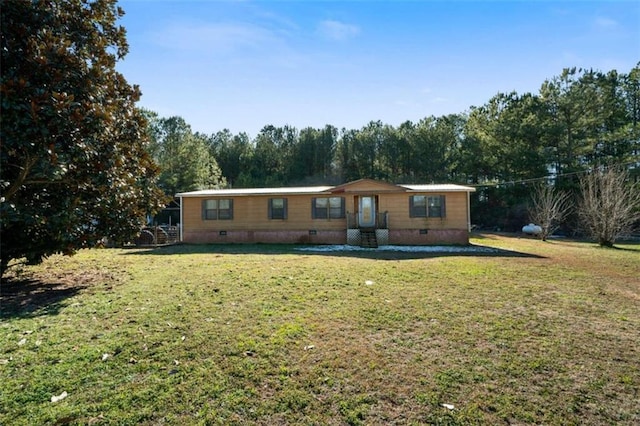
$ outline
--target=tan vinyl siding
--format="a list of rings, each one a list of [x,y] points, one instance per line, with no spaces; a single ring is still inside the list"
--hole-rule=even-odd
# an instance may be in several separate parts
[[[202,200],[228,197],[183,197],[183,228],[193,230],[249,230],[253,231],[260,230],[337,230],[346,229],[346,219],[311,219],[311,199],[320,195],[313,196],[308,195],[291,195],[280,197],[287,199],[287,219],[268,219],[268,201],[274,196],[251,196],[233,197],[233,220],[202,220],[201,208]],[[349,199],[345,200],[347,210],[349,210]]]
[[[389,211],[389,229],[467,229],[467,193],[421,193],[407,192],[409,193],[387,194],[379,196],[379,212]],[[443,218],[429,218],[421,217],[411,218],[409,214],[409,197],[413,195],[423,195],[432,196],[445,195],[445,202],[446,216]]]
[[[183,227],[192,230],[275,230],[337,230],[346,229],[346,219],[311,219],[311,199],[318,197],[339,195],[338,194],[316,195],[292,195],[280,197],[287,199],[287,219],[268,219],[268,201],[274,196],[200,197],[183,197]],[[467,229],[467,194],[462,192],[456,193],[426,193],[404,192],[402,193],[383,193],[378,195],[378,213],[389,212],[389,229]],[[446,217],[442,218],[409,218],[409,199],[411,195],[445,196]],[[233,220],[202,220],[202,200],[215,198],[226,199],[233,198]],[[354,204],[355,198],[354,194],[339,194],[345,198],[345,207],[347,212],[355,212]]]
[[[455,185],[396,185],[365,179],[334,187],[263,188],[209,190],[178,194],[182,201],[181,221],[183,241],[201,243],[281,242],[319,244],[344,244],[347,240],[347,219],[355,225],[357,221],[358,201],[360,197],[371,196],[376,199],[376,212],[380,214],[387,213],[389,241],[393,244],[427,244],[444,243],[463,244],[468,243],[468,195],[474,188]],[[444,197],[445,217],[410,217],[410,197],[415,196]],[[344,199],[345,218],[312,218],[312,200],[316,198],[326,198],[339,197]],[[216,219],[203,220],[203,201],[228,199],[233,207],[233,220]],[[286,199],[286,219],[269,219],[269,200],[274,198]],[[209,203],[209,217],[220,217],[212,211],[217,203]]]

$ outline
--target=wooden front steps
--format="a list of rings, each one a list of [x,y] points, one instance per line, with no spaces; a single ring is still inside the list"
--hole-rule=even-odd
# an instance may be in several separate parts
[[[360,246],[364,248],[378,248],[378,243],[377,241],[375,229],[361,229],[360,236],[361,234],[361,241]]]

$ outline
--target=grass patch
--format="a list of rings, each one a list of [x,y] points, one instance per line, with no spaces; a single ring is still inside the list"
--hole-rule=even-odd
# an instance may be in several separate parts
[[[296,252],[289,246],[178,246],[153,250],[86,250],[71,258],[53,257],[38,267],[27,267],[2,285],[2,308],[0,328],[0,424],[451,424],[637,424],[640,420],[640,245],[626,245],[624,250],[602,249],[591,244],[571,241],[546,242],[487,234],[471,243],[503,249],[494,255],[343,254]],[[52,404],[51,397],[65,391],[69,396]]]

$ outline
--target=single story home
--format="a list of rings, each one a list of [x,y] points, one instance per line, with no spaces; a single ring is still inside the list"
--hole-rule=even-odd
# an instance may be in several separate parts
[[[470,193],[476,190],[471,187],[450,184],[428,185],[399,185],[368,179],[363,179],[336,186],[321,186],[203,190],[175,194],[180,200],[180,240],[189,243],[291,243],[314,244],[345,244],[375,247],[388,244],[399,245],[468,244],[470,225]]]

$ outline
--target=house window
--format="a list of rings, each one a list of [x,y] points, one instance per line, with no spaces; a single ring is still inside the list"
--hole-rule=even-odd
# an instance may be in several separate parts
[[[268,215],[269,219],[283,219],[281,220],[287,219],[287,198],[270,198],[268,205]]]
[[[431,196],[427,198],[427,203],[428,207],[427,209],[428,217],[444,217],[444,208],[443,210],[444,202],[444,196]]]
[[[427,217],[427,203],[426,196],[410,196],[410,217]]]
[[[202,216],[203,220],[233,220],[233,199],[214,199],[212,200],[202,200]]]
[[[419,195],[415,196],[410,196],[409,200],[410,202],[410,217],[445,217],[445,196],[428,196]]]
[[[333,218],[337,219],[346,217],[345,210],[345,201],[344,197],[328,197],[324,198],[312,198],[312,219],[322,219]]]

